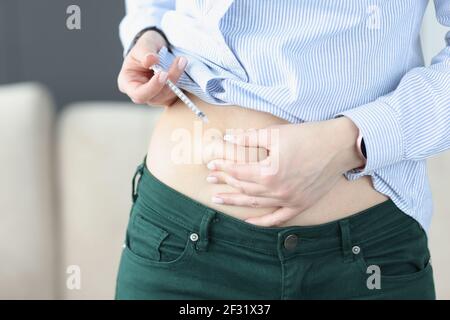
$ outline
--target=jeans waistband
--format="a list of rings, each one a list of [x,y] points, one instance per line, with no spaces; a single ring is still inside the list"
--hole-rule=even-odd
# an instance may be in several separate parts
[[[375,240],[380,237],[392,235],[396,230],[400,230],[410,224],[418,222],[403,212],[390,199],[342,219],[318,225],[310,226],[264,227],[253,225],[202,204],[177,191],[156,178],[147,168],[145,162],[139,166],[137,174],[141,174],[138,184],[137,192],[133,192],[133,201],[137,198],[147,207],[182,227],[193,232],[205,230],[204,223],[208,224],[208,234],[200,234],[201,241],[216,240],[228,242],[238,246],[242,246],[271,255],[279,255],[281,251],[284,256],[307,254],[342,248],[347,252],[351,250],[350,246],[367,241]]]

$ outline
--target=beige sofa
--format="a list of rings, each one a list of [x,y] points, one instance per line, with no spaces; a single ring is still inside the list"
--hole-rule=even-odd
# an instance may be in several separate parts
[[[116,272],[131,201],[131,179],[136,167],[143,159],[153,124],[160,110],[113,102],[80,103],[69,106],[60,114],[56,116],[50,94],[41,86],[33,83],[0,87],[0,299],[30,299],[34,298],[51,299],[113,299]],[[449,198],[450,156],[448,152],[429,160],[429,170],[434,195],[435,213],[430,240],[438,297],[442,299],[450,299],[450,253],[448,249],[450,241],[450,204]],[[71,278],[73,270],[80,270],[80,288],[73,288]]]
[[[160,110],[113,102],[76,104],[69,106],[60,114],[56,115],[52,100],[46,89],[37,84],[19,84],[0,87],[0,279],[0,299],[50,299],[57,298],[72,299],[113,298],[114,280],[131,202],[131,179],[135,169],[144,156],[154,120]],[[70,290],[66,284],[71,274],[71,266],[79,267],[81,274],[81,288]]]

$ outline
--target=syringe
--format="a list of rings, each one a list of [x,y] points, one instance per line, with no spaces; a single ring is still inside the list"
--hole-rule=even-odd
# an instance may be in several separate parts
[[[198,117],[205,123],[208,123],[208,119],[206,115],[184,94],[170,79],[167,79],[166,83],[171,90],[173,92],[185,103],[187,107],[193,111],[196,115]],[[162,71],[162,70],[163,69],[156,65],[155,65],[151,67],[155,73]]]

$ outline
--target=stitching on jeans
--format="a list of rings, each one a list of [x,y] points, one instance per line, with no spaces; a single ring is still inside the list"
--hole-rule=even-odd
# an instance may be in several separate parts
[[[415,221],[411,222],[412,221],[409,221],[402,224],[398,225],[386,230],[383,234],[391,234],[394,232],[398,232],[396,231],[401,230],[407,227],[413,226],[415,223]],[[381,239],[384,237],[379,235],[374,235],[374,236],[366,238],[357,242],[359,244],[366,244],[371,242],[375,240]]]
[[[254,246],[248,246],[244,244],[236,242],[224,240],[224,239],[213,237],[211,237],[209,238],[215,241],[229,244],[245,248],[260,252],[261,253],[267,254],[271,256],[278,256],[278,253],[274,253],[271,251],[259,248],[255,248]]]
[[[164,218],[169,220],[175,223],[189,231],[191,231],[193,227],[185,225],[182,221],[168,215],[163,215],[165,214],[161,213],[153,208],[149,206],[142,203],[136,203],[137,206],[142,206],[143,208],[144,209],[149,210],[156,214],[161,218]]]
[[[334,252],[339,252],[341,251],[341,247],[335,247],[333,248],[329,248],[321,250],[309,252],[301,253],[301,252],[288,257],[285,257],[285,260],[290,260],[291,258],[295,258],[308,256],[313,255],[322,254]]]

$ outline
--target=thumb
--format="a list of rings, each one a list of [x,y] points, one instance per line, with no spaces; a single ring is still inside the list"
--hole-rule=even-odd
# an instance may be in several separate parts
[[[146,69],[150,69],[150,67],[154,65],[159,63],[159,55],[153,52],[149,52],[145,54],[145,56],[140,60],[142,64],[142,66]]]
[[[131,53],[134,59],[138,61],[142,64],[143,68],[148,69],[153,65],[157,64],[159,61],[158,48],[154,45],[151,44],[146,41],[141,41],[143,42],[138,42],[134,48],[133,48]]]

